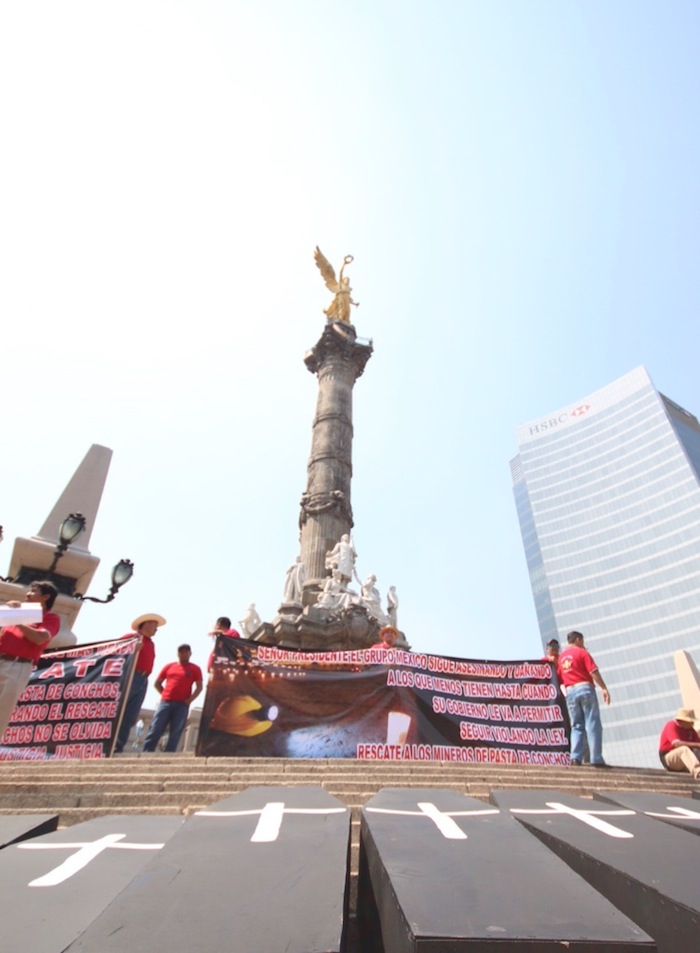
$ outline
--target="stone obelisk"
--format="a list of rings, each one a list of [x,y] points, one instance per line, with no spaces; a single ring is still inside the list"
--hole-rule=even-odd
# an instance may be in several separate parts
[[[315,415],[312,428],[312,443],[307,472],[307,486],[301,500],[300,523],[301,555],[307,574],[304,590],[304,605],[314,603],[323,579],[327,576],[326,555],[345,534],[350,534],[353,526],[351,495],[353,426],[352,421],[352,398],[355,381],[362,373],[372,353],[372,343],[358,341],[355,329],[351,324],[339,321],[329,321],[316,345],[305,356],[305,363],[309,371],[317,375],[319,386]]]
[[[52,641],[51,648],[61,648],[74,645],[77,640],[72,630],[83,603],[72,595],[76,591],[86,593],[101,560],[89,551],[88,545],[100,504],[112,456],[112,449],[93,444],[51,511],[38,534],[30,538],[19,537],[15,540],[7,582],[0,582],[0,602],[21,599],[29,583],[47,577],[59,539],[60,525],[69,514],[80,512],[85,517],[86,529],[62,556],[57,569],[48,578],[56,584],[60,592],[53,610],[61,619],[61,631]]]

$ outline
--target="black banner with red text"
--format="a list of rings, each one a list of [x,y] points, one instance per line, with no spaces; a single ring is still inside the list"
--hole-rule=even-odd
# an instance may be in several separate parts
[[[197,754],[209,756],[252,756],[306,758],[355,758],[371,760],[437,760],[470,763],[569,764],[569,742],[564,700],[551,664],[540,661],[497,662],[459,659],[375,647],[359,651],[297,652],[220,636],[217,641],[203,709]]]
[[[0,741],[0,760],[34,760],[80,758],[104,758],[111,754],[137,654],[140,639],[136,637],[48,651],[41,656],[26,688],[20,697],[9,724]]]

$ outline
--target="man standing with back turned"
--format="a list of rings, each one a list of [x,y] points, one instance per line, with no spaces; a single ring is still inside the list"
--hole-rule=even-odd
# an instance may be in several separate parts
[[[602,728],[595,684],[601,688],[604,702],[610,705],[610,694],[594,660],[590,654],[584,647],[584,637],[579,631],[573,631],[567,634],[568,646],[559,654],[558,671],[560,682],[566,691],[566,700],[571,722],[571,765],[578,765],[582,763],[585,735],[590,750],[591,766],[598,768],[607,767],[602,755]]]

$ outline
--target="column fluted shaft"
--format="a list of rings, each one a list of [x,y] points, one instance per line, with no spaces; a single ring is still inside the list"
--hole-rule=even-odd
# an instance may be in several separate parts
[[[312,431],[312,444],[307,470],[307,487],[302,497],[300,515],[301,555],[307,571],[308,586],[316,587],[320,579],[327,575],[325,558],[344,533],[350,533],[353,525],[351,500],[352,456],[352,394],[355,381],[361,375],[372,352],[372,343],[358,343],[353,326],[337,322],[328,324],[318,342],[305,356],[306,367],[318,377],[319,387]]]

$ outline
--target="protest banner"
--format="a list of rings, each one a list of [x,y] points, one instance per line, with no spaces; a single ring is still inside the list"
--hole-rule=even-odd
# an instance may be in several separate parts
[[[470,763],[534,764],[569,764],[569,742],[564,712],[565,703],[551,664],[541,661],[485,661],[451,658],[377,647],[357,651],[301,652],[239,640],[218,638],[203,709],[197,751],[198,755],[322,758],[331,757],[376,760],[434,760]]]
[[[80,758],[103,758],[111,755],[132,677],[139,641],[139,636],[127,639],[96,643],[45,652],[38,661],[26,688],[20,697],[9,724],[0,740],[0,760],[34,760]]]

